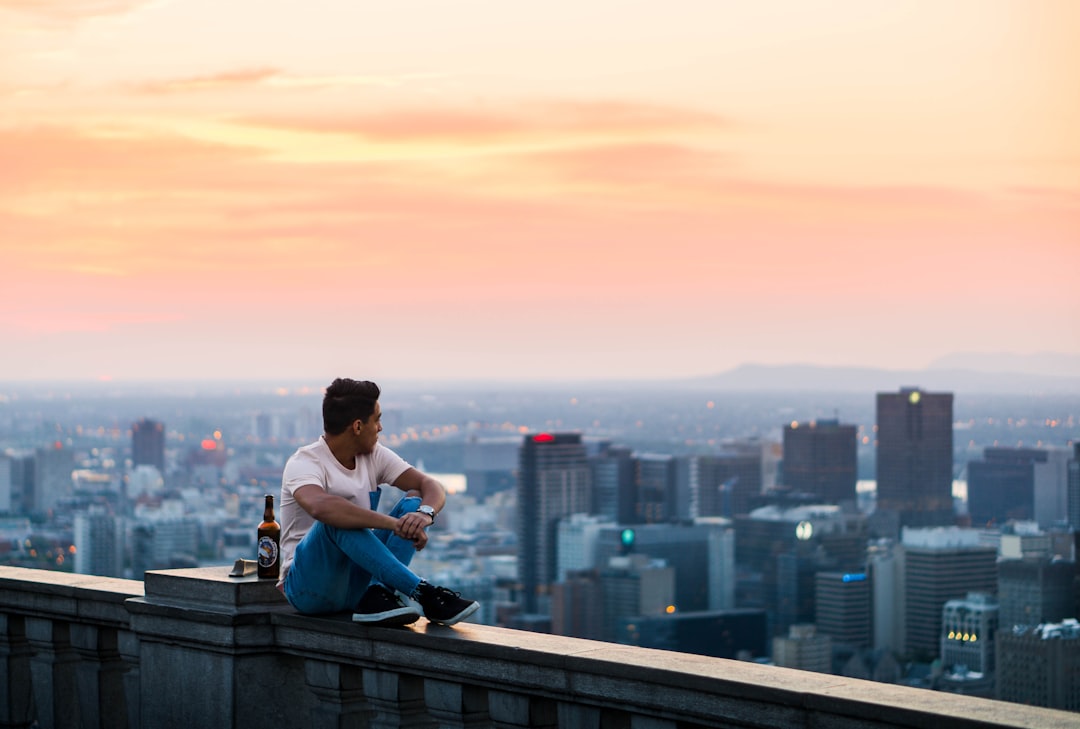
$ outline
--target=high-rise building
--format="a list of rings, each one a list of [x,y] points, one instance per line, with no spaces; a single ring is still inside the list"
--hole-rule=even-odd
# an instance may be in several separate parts
[[[132,466],[147,465],[154,466],[163,476],[165,472],[165,435],[163,423],[145,418],[132,424]]]
[[[75,515],[74,524],[75,573],[114,577],[123,577],[123,531],[121,521],[101,507],[92,507],[86,512]]]
[[[856,427],[852,425],[841,425],[837,419],[827,419],[801,423],[793,422],[785,426],[783,438],[783,464],[784,484],[795,492],[814,494],[821,503],[838,504],[846,502],[855,502],[857,477],[856,438]]]
[[[0,453],[0,514],[9,514],[13,512],[13,494],[15,490],[15,483],[13,477],[13,459],[6,454]]]
[[[872,615],[873,637],[872,647],[889,655],[903,651],[906,633],[905,576],[905,553],[903,547],[895,543],[887,542],[872,544],[868,551],[867,571],[872,592]]]
[[[658,454],[640,454],[634,460],[635,491],[634,518],[631,523],[640,524],[667,522],[677,517],[677,475],[676,460],[672,455]]]
[[[604,641],[634,644],[636,627],[634,619],[639,616],[659,616],[674,612],[675,571],[662,560],[652,559],[640,553],[610,558],[607,566],[600,570],[600,582],[602,594],[603,616],[602,632]]]
[[[926,527],[951,525],[954,521],[952,493],[953,469],[953,395],[949,393],[928,393],[916,388],[906,388],[897,393],[878,393],[876,400],[877,437],[876,476],[877,510],[897,514],[900,526]]]
[[[634,522],[635,484],[634,464],[632,450],[626,447],[609,445],[602,448],[599,453],[590,460],[593,477],[593,488],[594,502],[590,512],[615,522],[627,524]]]
[[[32,502],[31,510],[37,513],[44,513],[54,509],[61,500],[73,495],[74,454],[70,448],[65,448],[59,441],[50,447],[36,449],[34,456]]]
[[[612,557],[627,554],[639,554],[665,561],[675,572],[675,591],[673,603],[678,612],[714,611],[734,608],[735,536],[729,520],[714,517],[663,524],[636,525],[632,527],[608,527],[601,530],[597,546],[597,566],[607,564]]]
[[[1080,711],[1080,625],[1075,618],[1060,622],[1023,628],[1002,629],[997,633],[996,660],[997,670],[996,697],[1000,700],[1072,711]]]
[[[698,491],[696,500],[698,516],[722,516],[730,518],[748,513],[757,506],[762,493],[763,445],[756,442],[734,442],[726,445],[722,453],[697,456],[697,475]]]
[[[1028,626],[1057,622],[1074,616],[1076,609],[1074,581],[1076,576],[1076,564],[1070,561],[1048,558],[1036,559],[1006,559],[998,562],[998,600],[1000,608],[1000,623],[1003,628],[1009,629],[1017,625]]]
[[[963,598],[970,592],[994,593],[997,585],[997,548],[981,544],[977,530],[953,528],[919,529],[904,528],[903,533],[903,546],[905,553],[905,610],[906,630],[905,651],[917,657],[926,658],[939,655],[942,611],[948,600]]]
[[[1044,447],[1046,454],[1046,460],[1034,464],[1034,518],[1041,528],[1048,529],[1065,521],[1068,513],[1068,463],[1073,453],[1071,449],[1054,446]]]
[[[1080,442],[1073,443],[1073,456],[1069,460],[1067,466],[1067,514],[1068,522],[1075,531],[1080,533]],[[1075,558],[1080,562],[1080,553]]]
[[[815,624],[797,624],[790,626],[787,637],[774,637],[773,642],[773,662],[779,666],[823,673],[832,673],[832,641],[830,636],[818,634]]]
[[[772,635],[782,634],[792,624],[813,622],[815,614],[815,574],[821,571],[861,572],[864,568],[867,542],[865,516],[846,512],[837,505],[810,505],[790,508],[771,506],[762,507],[735,519],[736,562],[742,578],[761,582],[756,602],[744,594],[739,600],[739,607],[757,607],[766,609]]]
[[[595,569],[571,571],[560,581],[551,586],[551,633],[559,635],[596,640],[604,639],[603,614],[603,594],[600,582],[599,571]]]
[[[990,594],[972,592],[964,598],[948,600],[942,611],[942,624],[940,640],[941,664],[946,667],[962,666],[971,672],[986,674],[992,673],[994,669],[994,639],[999,623],[999,611],[997,602]]]
[[[569,573],[597,568],[600,564],[598,557],[598,546],[603,532],[614,527],[616,523],[608,518],[580,513],[576,513],[560,519],[557,526],[556,571],[556,581],[564,581]]]
[[[857,649],[869,648],[872,641],[871,608],[872,604],[871,583],[866,572],[817,572],[816,577],[816,616],[815,623],[819,632],[832,638],[834,645],[842,645]]]
[[[968,462],[968,512],[974,526],[1003,524],[1011,520],[1031,520],[1034,515],[1034,497],[1035,463],[1046,461],[1046,451],[1038,449],[992,447],[984,449],[983,460]]]
[[[521,446],[517,487],[518,503],[518,567],[524,613],[548,613],[549,587],[557,579],[556,532],[559,519],[572,514],[589,512],[592,505],[592,476],[585,447],[579,433],[537,433],[525,436]]]

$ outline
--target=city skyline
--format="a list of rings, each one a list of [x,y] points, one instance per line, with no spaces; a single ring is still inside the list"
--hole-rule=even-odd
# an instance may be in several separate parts
[[[340,0],[304,4],[152,0],[0,1],[0,247],[0,333],[5,345],[0,381],[287,379],[324,384],[341,374],[384,380],[655,379],[710,375],[750,363],[919,369],[957,352],[1080,355],[1080,293],[1072,281],[1080,256],[1080,98],[1075,94],[1080,6],[1065,0],[952,0],[936,4],[765,1],[750,6],[689,0],[639,8],[605,1],[526,8],[478,0],[462,6],[406,2],[376,9]]]

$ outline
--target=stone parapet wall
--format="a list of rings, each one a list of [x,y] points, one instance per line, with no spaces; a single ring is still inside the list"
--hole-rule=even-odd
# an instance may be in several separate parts
[[[363,627],[351,622],[348,615],[313,618],[297,615],[270,583],[227,577],[226,567],[147,572],[145,583],[0,566],[0,727],[129,727],[194,729],[201,726],[422,727],[527,727],[673,729],[716,727],[843,727],[1015,727],[1076,729],[1080,722],[1074,714],[749,663],[469,624],[448,628],[421,621],[408,628]]]

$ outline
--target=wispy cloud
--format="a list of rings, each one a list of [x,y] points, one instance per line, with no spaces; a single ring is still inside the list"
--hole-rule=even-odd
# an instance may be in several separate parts
[[[169,94],[231,89],[238,87],[246,87],[264,84],[270,80],[280,76],[282,72],[274,68],[255,68],[237,70],[206,75],[150,81],[134,85],[135,92],[150,94]]]
[[[611,101],[603,102],[571,102],[550,101],[481,109],[455,108],[419,108],[372,114],[325,116],[278,115],[249,118],[242,121],[256,125],[298,131],[357,135],[374,140],[401,142],[429,140],[486,140],[495,142],[524,138],[567,134],[650,135],[681,132],[729,130],[735,126],[731,120],[717,115],[674,107]]]
[[[321,89],[358,86],[383,87],[396,87],[419,81],[443,78],[446,74],[426,72],[391,74],[295,74],[272,66],[229,70],[197,76],[155,79],[134,83],[129,87],[139,94],[183,94],[247,88],[284,89]]]
[[[151,4],[154,0],[0,0],[0,10],[12,11],[53,21],[63,21],[72,22],[95,17],[122,14],[139,7]]]

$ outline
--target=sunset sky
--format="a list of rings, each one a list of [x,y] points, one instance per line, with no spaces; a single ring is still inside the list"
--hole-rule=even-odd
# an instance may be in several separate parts
[[[376,379],[664,378],[721,372],[742,363],[800,363],[917,368],[951,352],[1080,353],[1080,3],[1072,0],[705,0],[544,2],[401,0],[0,0],[0,380],[289,379],[322,382],[339,375]]]

